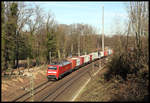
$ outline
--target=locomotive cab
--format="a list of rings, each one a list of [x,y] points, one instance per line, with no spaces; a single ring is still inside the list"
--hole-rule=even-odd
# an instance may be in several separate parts
[[[53,79],[58,79],[57,75],[58,73],[59,66],[57,65],[48,65],[47,72],[47,76],[48,80]]]
[[[58,79],[62,78],[62,76],[65,76],[63,75],[72,71],[72,63],[68,61],[64,60],[64,61],[59,62],[51,64],[52,65],[48,65],[47,72],[47,76],[48,80],[53,79],[60,80]]]

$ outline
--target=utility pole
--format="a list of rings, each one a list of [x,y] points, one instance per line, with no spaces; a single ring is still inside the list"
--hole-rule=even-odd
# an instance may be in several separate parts
[[[34,91],[33,93],[34,86],[34,82],[33,77],[34,79],[33,74],[33,72],[30,76],[30,93],[32,103],[34,100]]]
[[[71,49],[71,55],[73,55],[73,44],[72,42]]]
[[[78,39],[79,37],[78,48],[78,56],[80,56],[80,35],[82,34],[79,34],[79,35]],[[80,28],[80,30],[81,30],[81,29]]]
[[[104,54],[104,6],[102,6],[102,48]]]
[[[31,101],[34,101],[34,96],[33,98],[34,94],[33,90],[34,86],[34,82],[33,78],[34,80],[33,74],[33,70],[32,72],[29,77],[30,77],[30,91]],[[29,71],[29,64],[30,66],[29,61],[29,57],[27,58],[28,68],[28,73]]]

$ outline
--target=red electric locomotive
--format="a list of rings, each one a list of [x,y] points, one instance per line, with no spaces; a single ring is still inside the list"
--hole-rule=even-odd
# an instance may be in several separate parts
[[[65,74],[72,71],[72,63],[68,61],[62,61],[64,62],[54,64],[48,65],[47,74],[48,81],[50,79],[54,79],[58,80],[59,79]]]

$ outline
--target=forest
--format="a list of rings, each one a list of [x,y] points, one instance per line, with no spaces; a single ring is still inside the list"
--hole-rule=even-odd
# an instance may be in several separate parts
[[[30,64],[36,66],[34,65],[46,64],[50,63],[50,60],[60,60],[65,58],[70,55],[74,56],[76,55],[80,55],[94,51],[100,46],[101,42],[101,37],[97,34],[96,33],[93,27],[87,24],[70,24],[72,25],[61,24],[57,23],[57,22],[50,11],[48,14],[44,14],[42,7],[41,9],[37,4],[35,8],[31,7],[27,7],[24,2],[1,2],[2,9],[1,16],[2,24],[1,22],[2,27],[2,31],[1,35],[2,45],[1,52],[2,50],[1,57],[2,71],[6,71],[8,68],[15,69],[19,67],[24,64],[27,64],[27,60],[29,60]]]
[[[44,13],[43,9],[37,5],[34,7],[29,7],[23,2],[1,2],[1,43],[1,62],[2,72],[10,69],[14,69],[18,68],[22,66],[26,68],[28,60],[30,66],[36,66],[44,64],[48,64],[52,61],[58,61],[64,59],[69,56],[74,56],[81,55],[95,51],[102,50],[101,48],[102,42],[102,38],[101,33],[97,34],[95,28],[88,24],[83,24],[79,23],[67,25],[68,24],[59,24],[55,19],[54,15],[50,11],[48,14]],[[137,65],[140,61],[141,64],[148,62],[148,42],[149,30],[148,23],[149,19],[148,8],[148,4],[144,2],[136,3],[132,2],[128,5],[126,5],[128,14],[128,19],[125,32],[121,32],[116,28],[115,35],[111,36],[105,35],[105,47],[109,47],[113,49],[117,55],[122,53],[126,53],[126,61],[131,56],[128,56],[129,49],[134,49],[134,54]],[[117,24],[112,24],[117,27]]]

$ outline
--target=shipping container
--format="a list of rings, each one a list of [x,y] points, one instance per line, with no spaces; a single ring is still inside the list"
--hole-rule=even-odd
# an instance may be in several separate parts
[[[84,62],[84,57],[80,56],[79,59],[80,57],[80,64],[81,66]]]
[[[71,59],[67,59],[72,63],[72,68],[73,70],[76,66],[76,59],[70,58]]]
[[[94,56],[93,53],[88,54],[90,55],[90,59],[93,60],[94,60]]]
[[[86,63],[90,61],[90,56],[88,55],[83,55],[84,59],[84,63]]]
[[[80,64],[80,58],[73,58],[71,59],[76,59],[76,66],[79,66]]]
[[[106,51],[104,51],[104,56],[107,56],[108,54],[108,52]]]
[[[90,61],[92,61],[92,54],[89,54],[90,58]]]
[[[93,59],[97,59],[98,57],[98,52],[94,52],[92,53],[93,55]]]
[[[92,60],[96,59],[95,58],[95,56],[93,52],[92,54]]]
[[[100,52],[102,58],[104,55],[103,51]]]
[[[110,48],[108,51],[108,55],[111,55],[112,54],[112,50]]]
[[[96,59],[95,58],[95,53],[91,53],[92,55],[92,60]]]
[[[86,55],[88,56],[88,62],[90,62],[90,55]]]

